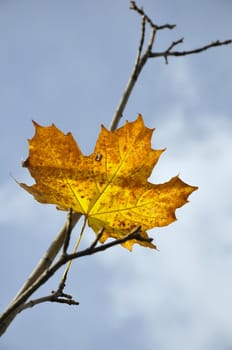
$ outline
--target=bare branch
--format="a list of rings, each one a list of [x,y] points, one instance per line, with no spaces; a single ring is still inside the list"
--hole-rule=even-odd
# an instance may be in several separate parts
[[[143,17],[144,17],[146,21],[150,26],[156,30],[169,29],[171,30],[175,28],[177,26],[174,24],[167,24],[159,26],[159,25],[154,24],[154,23],[150,18],[144,11],[143,8],[139,8],[136,4],[135,1],[131,1],[130,4],[130,9],[134,10]]]
[[[136,58],[135,63],[125,89],[121,98],[118,106],[113,117],[110,127],[110,130],[113,131],[118,127],[120,120],[123,116],[123,112],[126,106],[128,101],[136,82],[139,75],[146,62],[149,57],[150,51],[152,49],[155,38],[156,31],[156,27],[154,25],[152,28],[149,42],[144,54],[142,54],[142,50],[144,45],[146,15],[145,15],[143,11],[142,24],[142,28],[141,33],[140,42]]]
[[[31,308],[36,305],[46,302],[54,302],[66,304],[71,305],[79,305],[79,302],[78,302],[71,297],[73,296],[64,293],[61,295],[60,296],[55,293],[52,293],[52,294],[39,298],[32,300],[26,303],[21,305],[18,309],[18,313],[26,309]]]
[[[145,38],[146,25],[146,21],[145,16],[142,16],[141,27],[141,33],[140,42],[138,50],[137,57],[135,65],[137,66],[139,64],[143,49],[144,42]]]
[[[69,213],[68,215],[65,224],[55,239],[47,250],[43,257],[41,259],[39,263],[31,274],[26,282],[19,291],[16,296],[12,302],[16,302],[14,301],[31,286],[37,279],[37,278],[43,274],[45,270],[47,270],[54,260],[61,248],[64,243],[65,238],[67,234],[67,230],[72,230],[75,225],[79,220],[81,216],[81,214],[75,213],[72,217],[72,222],[70,226],[69,217]]]
[[[68,247],[70,242],[70,238],[72,230],[73,225],[72,224],[73,213],[72,208],[70,208],[67,216],[66,231],[66,235],[63,246],[63,254],[66,254],[67,252]]]
[[[25,293],[29,290],[51,265],[61,248],[64,243],[67,233],[67,231],[72,230],[82,215],[78,213],[74,213],[72,216],[72,220],[70,224],[69,217],[69,213],[65,223],[63,227],[40,260],[38,264],[33,271],[27,280],[18,292],[5,311],[0,317],[0,336],[5,332],[7,328],[16,316],[19,311],[16,307],[12,310],[14,311],[10,313],[6,321],[2,324],[2,319],[4,319],[4,313],[11,309],[11,307],[19,300],[21,300],[21,296],[26,294]],[[16,305],[22,306],[20,302]],[[24,302],[28,299],[26,298],[23,302]]]
[[[104,227],[103,226],[97,235],[96,238],[90,246],[90,249],[92,249],[96,247],[96,246],[100,240],[102,236],[104,231]]]
[[[156,31],[164,29],[170,29],[170,30],[174,29],[176,25],[172,24],[156,25],[151,19],[144,11],[143,9],[138,7],[134,1],[130,1],[130,9],[135,11],[142,16],[141,34],[136,58],[134,67],[130,76],[127,84],[114,115],[110,126],[110,130],[113,131],[118,127],[121,118],[122,118],[124,110],[134,87],[138,77],[143,68],[147,61],[150,56],[151,52],[155,39]],[[146,23],[150,25],[151,33],[149,43],[143,55],[142,52],[144,44],[145,34],[145,29]]]
[[[168,48],[166,51],[169,52],[176,46],[182,43],[183,43],[184,39],[185,38],[182,38],[178,40],[173,42],[172,43]]]
[[[67,259],[76,259],[85,256],[90,255],[103,251],[112,247],[126,242],[130,240],[135,239],[141,241],[148,242],[152,242],[152,238],[145,239],[145,238],[140,236],[140,233],[141,227],[138,227],[131,232],[131,233],[124,237],[119,239],[116,239],[108,243],[92,248],[91,246],[88,248],[79,252],[72,254],[68,255]]]
[[[158,24],[156,27],[156,30],[160,30],[167,29],[171,30],[175,28],[177,26],[174,24],[166,24],[162,25],[159,26]]]
[[[1,315],[0,320],[0,336],[4,333],[10,323],[9,319],[11,320],[12,314],[15,316],[19,312],[19,308],[21,311],[25,308],[23,306],[28,298],[54,275],[57,270],[68,262],[72,260],[80,258],[85,256],[92,255],[110,248],[121,244],[133,239],[145,242],[150,242],[153,240],[150,238],[147,239],[140,236],[141,227],[138,227],[126,236],[120,239],[117,239],[105,244],[98,246],[92,247],[92,245],[88,248],[76,253],[67,255],[61,255],[57,262],[52,266],[41,276],[36,280],[34,284],[18,297],[18,299],[8,307],[6,311]],[[58,288],[58,292],[63,292],[63,287]],[[44,301],[48,301],[47,299]]]
[[[172,51],[173,47],[181,43],[183,43],[183,38],[179,40],[172,43],[168,49],[162,52],[152,52],[149,54],[149,58],[165,57],[165,62],[168,63],[167,61],[167,57],[171,56],[175,56],[177,57],[189,55],[196,54],[200,53],[214,47],[222,46],[232,44],[232,40],[230,39],[223,41],[221,41],[217,40],[210,43],[201,47],[195,49],[183,51]]]
[[[176,41],[171,44],[165,51],[161,52],[152,52],[153,44],[154,46],[156,32],[159,30],[168,29],[173,30],[177,25],[173,24],[156,25],[151,19],[144,11],[143,8],[139,8],[134,1],[130,1],[130,8],[138,13],[142,18],[142,26],[141,33],[140,42],[134,67],[130,76],[128,82],[114,114],[110,127],[111,131],[115,130],[118,126],[130,96],[140,73],[149,58],[153,58],[164,57],[166,65],[168,62],[168,56],[184,56],[199,53],[213,47],[231,44],[232,40],[220,41],[219,40],[207,45],[193,50],[187,51],[171,51],[174,47],[183,42],[183,38]],[[144,54],[142,56],[142,50],[144,45],[145,29],[146,23],[150,25],[151,34],[149,42]]]

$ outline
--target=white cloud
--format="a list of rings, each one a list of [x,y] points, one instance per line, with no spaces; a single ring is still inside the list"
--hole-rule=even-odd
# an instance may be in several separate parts
[[[0,189],[0,202],[2,210],[0,212],[0,225],[11,228],[13,227],[15,232],[23,231],[25,238],[27,234],[44,235],[47,237],[49,231],[49,234],[56,234],[55,230],[60,228],[65,223],[65,213],[56,210],[55,206],[51,205],[44,206],[34,200],[34,198],[23,190],[12,180],[11,180],[1,184]]]
[[[129,318],[138,316],[143,319],[146,325],[148,342],[145,349],[152,349],[151,339],[166,344],[163,348],[168,349],[167,332],[173,344],[172,348],[184,348],[188,343],[188,349],[203,348],[210,348],[214,339],[215,343],[220,337],[232,341],[230,336],[232,323],[229,311],[232,305],[231,299],[232,285],[230,279],[232,263],[232,218],[231,214],[232,202],[232,192],[231,188],[232,168],[230,151],[232,147],[231,130],[231,120],[225,116],[213,116],[214,123],[211,116],[203,115],[199,139],[198,133],[193,133],[191,128],[180,113],[173,116],[175,122],[164,125],[160,138],[169,140],[169,147],[151,177],[151,182],[165,181],[179,172],[182,179],[190,184],[199,186],[199,190],[189,198],[191,203],[177,211],[178,221],[166,228],[154,230],[152,234],[161,252],[152,252],[142,248],[135,248],[132,255],[116,250],[109,254],[100,255],[105,267],[107,265],[114,275],[109,290],[114,307],[115,321],[119,326]]]
[[[191,106],[194,102],[196,103],[198,99],[198,91],[197,87],[198,81],[193,75],[189,65],[187,61],[179,60],[172,60],[170,63],[170,69],[165,70],[165,75],[166,83],[177,99],[179,101],[184,101],[184,104],[182,104],[182,107],[190,102]]]
[[[2,184],[0,190],[0,202],[3,209],[0,213],[0,224],[8,224],[12,223],[12,219],[16,223],[24,222],[32,217],[33,221],[33,216],[34,211],[29,196],[25,196],[24,192],[17,189],[17,184],[13,181],[8,181]]]

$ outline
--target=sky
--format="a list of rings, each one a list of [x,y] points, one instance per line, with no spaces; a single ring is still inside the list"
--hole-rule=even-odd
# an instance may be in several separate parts
[[[179,173],[182,180],[200,188],[190,196],[190,203],[176,211],[178,220],[170,226],[149,231],[160,251],[136,246],[131,253],[119,246],[94,256],[81,259],[73,264],[66,289],[81,303],[78,307],[46,303],[19,314],[0,341],[0,350],[26,350],[76,348],[87,350],[94,349],[172,350],[183,349],[232,350],[232,279],[232,191],[231,187],[232,167],[231,151],[232,147],[232,97],[231,46],[212,49],[202,54],[180,58],[170,58],[168,66],[162,59],[150,60],[144,68],[126,108],[122,122],[135,120],[139,112],[143,115],[146,126],[156,129],[151,143],[155,149],[166,148],[149,180],[154,183],[163,183]],[[134,63],[140,32],[140,17],[129,9],[129,1],[29,0],[0,0],[0,116],[1,120],[0,177],[0,309],[3,311],[39,260],[65,221],[65,214],[56,210],[53,205],[41,205],[17,185],[13,178],[28,183],[33,183],[26,169],[21,167],[21,162],[28,154],[27,140],[34,135],[32,119],[43,125],[54,124],[64,132],[71,131],[83,152],[89,155],[93,150],[101,125],[109,126]],[[184,37],[183,49],[195,48],[217,39],[225,40],[232,37],[232,0],[197,0],[193,1],[175,0],[144,0],[138,3],[157,24],[176,23],[176,30],[159,32],[156,39],[156,50],[166,49],[174,40]],[[42,297],[57,287],[61,272],[35,295]],[[83,239],[83,248],[95,237],[89,228]],[[78,233],[78,226],[74,231],[73,241]]]

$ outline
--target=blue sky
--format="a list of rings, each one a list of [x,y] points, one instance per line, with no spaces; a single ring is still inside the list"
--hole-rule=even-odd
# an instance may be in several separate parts
[[[19,315],[1,340],[0,350],[23,350],[47,348],[113,349],[154,350],[184,349],[229,350],[232,346],[231,292],[232,246],[232,192],[231,187],[232,165],[231,159],[232,137],[232,101],[231,97],[232,77],[231,63],[232,47],[221,47],[196,56],[170,59],[167,66],[161,59],[149,61],[138,82],[124,114],[125,119],[134,120],[138,113],[142,113],[147,126],[156,128],[152,142],[154,148],[167,148],[151,177],[153,183],[164,182],[177,174],[187,183],[200,187],[190,198],[190,203],[177,211],[178,221],[167,227],[149,232],[159,247],[159,252],[136,246],[132,254],[120,247],[83,259],[73,264],[67,288],[81,303],[77,308],[53,304],[45,304],[26,311]],[[21,168],[21,160],[27,157],[27,139],[33,136],[32,118],[42,125],[54,124],[65,132],[71,131],[85,155],[92,152],[101,124],[109,125],[133,65],[140,32],[140,18],[130,10],[128,1],[69,1],[0,0],[0,7],[0,112],[1,118],[0,227],[0,274],[1,278],[0,297],[0,309],[4,309],[33,268],[65,220],[65,215],[52,206],[39,204],[15,183],[11,175],[23,182],[33,183],[26,169]],[[194,48],[213,40],[230,38],[232,34],[232,2],[228,0],[197,0],[193,1],[175,0],[145,0],[139,3],[157,23],[177,23],[177,30],[158,33],[156,50],[165,48],[174,40],[185,37],[183,49]],[[56,276],[38,295],[42,296],[56,287],[60,276]],[[89,229],[82,244],[88,244],[94,236]]]

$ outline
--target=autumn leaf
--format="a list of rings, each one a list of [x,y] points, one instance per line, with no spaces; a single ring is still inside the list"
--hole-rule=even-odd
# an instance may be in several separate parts
[[[55,125],[43,127],[34,122],[35,134],[33,138],[29,140],[29,156],[23,165],[29,169],[31,175],[35,180],[35,184],[31,186],[21,183],[19,185],[33,195],[36,200],[42,203],[54,204],[63,209],[71,208],[76,212],[83,214],[87,218],[89,226],[97,233],[104,226],[104,233],[100,242],[105,241],[108,237],[119,238],[125,237],[136,227],[141,226],[141,237],[148,238],[146,231],[155,227],[165,226],[176,220],[175,210],[185,204],[189,195],[198,188],[186,184],[177,176],[162,184],[153,184],[147,181],[163,150],[154,150],[150,147],[153,130],[144,126],[143,118],[140,114],[135,122],[128,122],[122,127],[112,132],[102,126],[94,151],[90,156],[83,155],[71,133],[63,134]],[[130,251],[134,243],[154,248],[153,243],[137,240],[131,240],[123,244]]]

